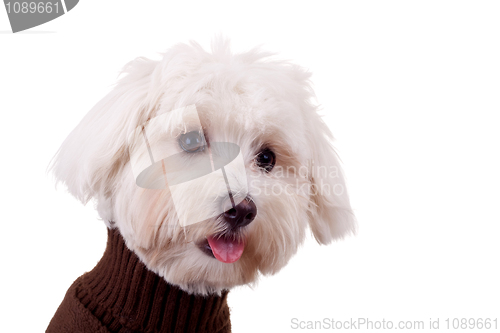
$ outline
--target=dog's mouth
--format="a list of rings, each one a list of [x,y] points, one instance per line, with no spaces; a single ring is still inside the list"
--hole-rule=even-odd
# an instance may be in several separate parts
[[[207,236],[205,240],[197,246],[204,252],[204,253],[224,263],[233,263],[240,259],[244,251],[245,245],[245,240],[241,237],[236,237],[229,235],[221,234],[223,235],[215,235]]]

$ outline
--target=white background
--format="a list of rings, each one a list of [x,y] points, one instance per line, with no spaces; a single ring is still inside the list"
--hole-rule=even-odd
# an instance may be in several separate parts
[[[106,240],[106,229],[89,203],[85,208],[61,188],[55,189],[45,170],[60,144],[91,107],[109,91],[123,65],[137,56],[155,57],[174,43],[196,40],[206,47],[217,32],[230,37],[235,51],[243,51],[259,44],[311,70],[317,96],[326,120],[337,139],[336,146],[343,161],[352,202],[359,222],[358,235],[328,246],[319,246],[310,237],[288,266],[275,276],[263,278],[255,290],[243,286],[229,293],[233,332],[292,332],[291,319],[306,320],[365,318],[373,320],[423,320],[428,327],[429,318],[441,318],[441,329],[446,318],[500,318],[500,211],[500,155],[500,3],[493,1],[376,1],[256,2],[112,1],[82,0],[69,14],[23,33],[11,34],[6,11],[0,7],[0,124],[2,194],[0,320],[3,332],[43,332],[72,282],[83,273],[93,268],[102,255]]]

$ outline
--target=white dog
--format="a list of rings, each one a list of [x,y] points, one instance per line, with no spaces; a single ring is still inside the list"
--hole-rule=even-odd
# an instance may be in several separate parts
[[[139,58],[129,63],[115,88],[91,110],[65,141],[55,157],[52,168],[57,180],[65,184],[72,195],[85,203],[93,198],[98,212],[110,231],[110,238],[121,237],[129,252],[126,260],[121,253],[101,264],[110,280],[119,275],[124,278],[122,290],[127,295],[132,295],[143,286],[154,297],[130,300],[131,296],[117,296],[108,310],[100,307],[115,294],[111,291],[106,295],[104,281],[97,292],[89,274],[84,275],[74,296],[99,322],[105,332],[120,331],[118,327],[145,331],[154,323],[158,330],[177,331],[180,324],[158,319],[152,324],[152,310],[138,310],[139,303],[159,302],[168,307],[166,299],[157,299],[159,290],[149,289],[145,274],[136,279],[140,268],[109,268],[132,260],[132,256],[170,287],[180,291],[175,307],[190,307],[178,300],[193,294],[196,299],[223,298],[232,287],[256,282],[260,274],[274,274],[284,267],[303,241],[308,225],[319,243],[327,244],[354,231],[355,219],[351,209],[337,155],[331,145],[332,135],[317,113],[317,107],[312,100],[314,94],[309,82],[310,74],[299,66],[273,59],[272,55],[255,49],[241,54],[231,54],[227,41],[217,41],[209,54],[196,43],[177,45],[166,52],[160,61]],[[62,304],[47,331],[63,330],[66,313]],[[199,323],[195,331],[229,331],[229,325],[214,322],[210,328]],[[149,313],[146,319],[129,318],[141,311]],[[91,298],[100,298],[99,305],[91,306]],[[194,320],[194,310],[189,310],[190,321]],[[123,297],[120,307],[115,304]]]

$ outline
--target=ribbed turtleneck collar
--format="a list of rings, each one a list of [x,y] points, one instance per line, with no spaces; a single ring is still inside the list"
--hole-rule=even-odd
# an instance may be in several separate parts
[[[94,269],[79,278],[80,282],[76,288],[76,296],[84,307],[88,310],[111,332],[230,332],[229,309],[227,303],[227,291],[223,292],[222,296],[210,296],[206,297],[191,295],[172,285],[145,267],[136,254],[129,250],[118,230],[108,230],[108,237],[107,246],[103,257]]]

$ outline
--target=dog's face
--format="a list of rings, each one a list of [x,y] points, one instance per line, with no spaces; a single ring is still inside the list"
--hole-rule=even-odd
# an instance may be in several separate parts
[[[215,292],[255,281],[260,273],[273,274],[285,265],[303,241],[308,225],[319,242],[325,244],[354,230],[354,220],[337,157],[330,144],[331,134],[316,113],[316,108],[311,102],[312,92],[308,82],[309,75],[299,67],[280,62],[266,60],[266,54],[253,51],[238,55],[231,55],[226,44],[215,46],[212,55],[196,45],[180,45],[167,52],[161,61],[138,59],[126,67],[128,75],[120,80],[116,88],[94,108],[70,135],[61,148],[53,166],[56,177],[67,184],[71,193],[84,202],[94,197],[100,215],[109,227],[118,227],[127,244],[150,269],[189,292],[202,293]],[[162,117],[154,128],[148,129],[147,142],[160,156],[175,156],[177,165],[188,167],[210,157],[213,171],[217,169],[225,171],[205,174],[202,181],[188,182],[173,190],[173,178],[165,177],[165,187],[159,188],[143,187],[134,175],[134,158],[131,148],[130,133],[147,126],[156,117]],[[213,159],[228,153],[224,142],[236,147],[240,163],[237,168],[215,168]],[[196,110],[179,118],[172,110],[194,105]],[[164,174],[173,162],[167,158],[161,162]]]

